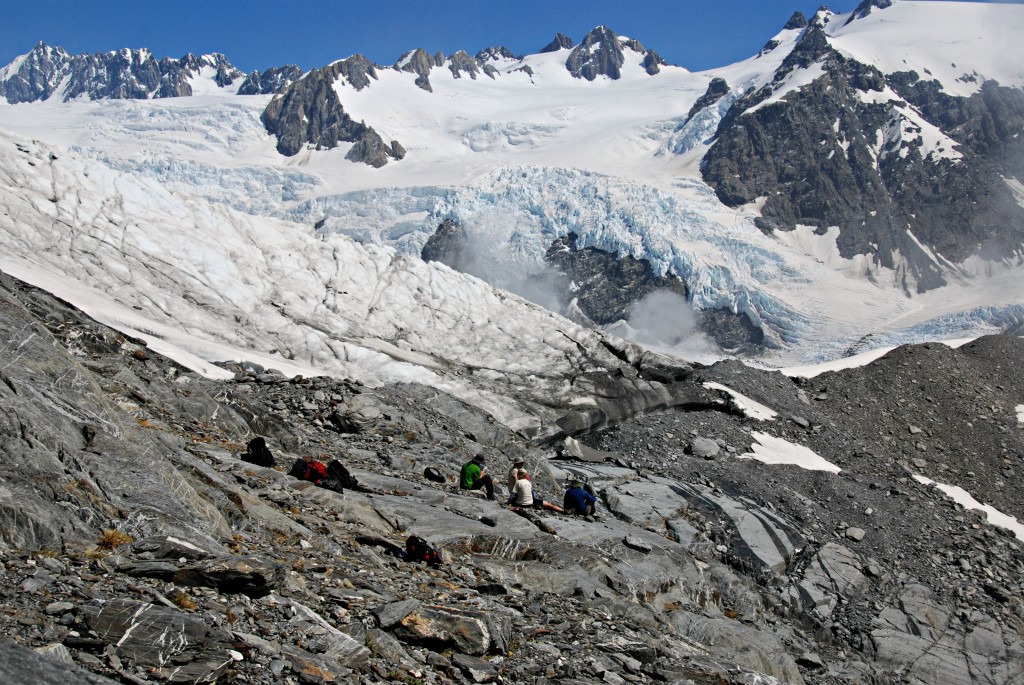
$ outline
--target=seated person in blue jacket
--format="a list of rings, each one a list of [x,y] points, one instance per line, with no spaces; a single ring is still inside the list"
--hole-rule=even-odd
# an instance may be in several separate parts
[[[592,493],[584,489],[582,482],[575,480],[570,482],[570,487],[566,492],[563,501],[563,508],[566,514],[585,515],[593,515],[597,499]]]

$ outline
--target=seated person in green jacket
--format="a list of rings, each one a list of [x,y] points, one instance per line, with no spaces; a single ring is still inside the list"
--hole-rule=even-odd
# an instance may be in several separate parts
[[[488,499],[495,500],[493,478],[487,473],[484,465],[485,459],[483,454],[477,454],[473,459],[463,465],[460,474],[460,488],[463,489],[475,490],[484,488],[487,494]]]

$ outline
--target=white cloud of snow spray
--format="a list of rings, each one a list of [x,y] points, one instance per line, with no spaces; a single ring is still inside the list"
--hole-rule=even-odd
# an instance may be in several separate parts
[[[715,343],[705,336],[700,329],[700,317],[683,296],[673,291],[663,289],[649,293],[631,307],[628,320],[606,327],[609,332],[654,350],[689,359],[721,356],[721,352]]]
[[[566,315],[567,298],[572,295],[563,291],[565,283],[558,273],[537,257],[544,254],[555,236],[537,228],[533,223],[535,219],[513,210],[493,209],[484,215],[463,223],[466,241],[463,247],[461,270],[555,312]],[[722,352],[716,343],[701,332],[699,315],[682,295],[670,290],[659,290],[649,293],[631,307],[628,319],[604,327],[605,331],[662,353],[693,360],[711,361],[722,358]]]
[[[511,211],[495,211],[488,213],[483,221],[464,224],[466,239],[463,255],[463,270],[493,285],[518,295],[550,310],[557,312],[562,312],[561,300],[556,275],[544,262],[538,261],[536,255],[544,255],[547,246],[537,244],[542,238],[540,233],[519,213]]]

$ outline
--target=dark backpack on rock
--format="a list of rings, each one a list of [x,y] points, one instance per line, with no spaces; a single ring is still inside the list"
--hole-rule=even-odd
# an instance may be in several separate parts
[[[356,477],[352,475],[344,465],[337,460],[332,460],[327,466],[326,471],[327,477],[335,481],[343,488],[358,491],[362,490]]]
[[[312,460],[308,460],[300,458],[293,465],[288,475],[298,479],[312,482],[318,484],[323,480],[327,479],[327,470],[324,464],[318,461]]]
[[[413,535],[406,540],[406,561],[417,562],[422,561],[433,567],[439,567],[443,562],[442,555],[439,548],[421,537]]]
[[[261,436],[257,436],[248,442],[246,452],[240,456],[243,461],[264,467],[272,467],[276,464],[271,451],[267,446],[265,439]]]

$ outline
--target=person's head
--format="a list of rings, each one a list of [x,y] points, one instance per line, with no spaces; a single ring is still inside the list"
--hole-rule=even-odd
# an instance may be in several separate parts
[[[516,459],[513,463],[513,467],[521,469],[524,465],[524,459],[520,458]]]
[[[572,480],[569,484],[570,489],[575,488],[582,488],[583,485],[581,481],[577,480]]]
[[[528,479],[528,473],[523,469],[519,469],[518,473],[517,474],[517,479]]]
[[[472,461],[476,463],[481,465],[485,463],[485,457],[481,452],[473,457]]]

